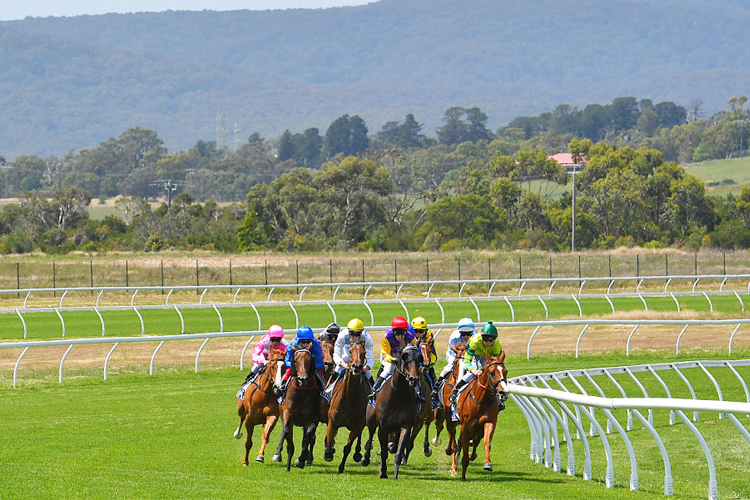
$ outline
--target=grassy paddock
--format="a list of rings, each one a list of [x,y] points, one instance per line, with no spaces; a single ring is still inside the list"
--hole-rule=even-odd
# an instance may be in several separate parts
[[[0,261],[0,289],[102,286],[154,286],[301,283],[380,281],[540,278],[614,276],[650,276],[706,274],[742,274],[750,267],[750,253],[745,251],[727,252],[702,251],[697,254],[674,249],[658,250],[634,248],[599,252],[586,252],[569,254],[540,252],[474,251],[420,253],[366,254],[342,253],[320,254],[278,254],[248,253],[229,255],[205,252],[167,252],[152,254],[128,254],[86,255],[78,253],[57,256],[31,255],[4,255]],[[692,286],[692,282],[680,284],[676,282],[670,286]],[[14,297],[3,294],[0,299]],[[570,289],[577,289],[577,281]]]
[[[256,498],[336,498],[340,497],[381,498],[386,490],[388,498],[460,498],[469,492],[476,497],[519,499],[534,498],[663,498],[663,468],[658,450],[647,432],[638,425],[629,435],[635,446],[640,476],[640,493],[628,491],[630,467],[625,447],[616,433],[609,436],[615,459],[615,489],[604,487],[605,458],[601,440],[592,437],[593,481],[582,481],[583,456],[580,441],[575,441],[577,476],[570,478],[529,460],[530,437],[527,422],[512,402],[501,416],[493,447],[494,473],[482,472],[480,460],[471,464],[466,485],[449,477],[449,460],[438,446],[431,458],[425,458],[418,447],[396,483],[378,479],[378,454],[367,469],[350,462],[343,476],[336,473],[344,432],[339,435],[336,458],[330,465],[322,460],[323,427],[319,427],[315,465],[286,473],[280,463],[241,465],[245,443],[231,438],[237,423],[234,394],[243,375],[235,369],[217,367],[195,374],[183,369],[166,367],[154,377],[126,373],[105,382],[84,371],[60,385],[40,378],[33,386],[20,390],[0,388],[0,423],[0,466],[3,484],[0,498],[234,498],[249,494]],[[714,414],[702,413],[698,427],[708,441],[716,462],[721,498],[747,498],[750,494],[747,480],[750,446],[727,421]],[[684,425],[668,426],[667,412],[656,412],[655,423],[671,454],[676,498],[705,499],[709,473],[699,445]],[[621,355],[601,354],[579,359],[556,355],[529,361],[519,356],[508,357],[509,376],[576,368],[622,365]],[[744,394],[730,373],[714,370],[728,399],[744,400]],[[716,398],[710,381],[696,372],[688,373],[700,397]],[[672,354],[653,352],[628,359],[628,364],[674,360]],[[659,387],[647,377],[639,376],[653,396],[660,395]],[[714,353],[696,353],[698,360],[721,357]],[[278,441],[278,427],[269,446],[268,459]],[[630,380],[618,378],[630,390],[636,389]],[[297,428],[294,441],[298,444],[301,436]],[[624,421],[624,411],[616,416]]]

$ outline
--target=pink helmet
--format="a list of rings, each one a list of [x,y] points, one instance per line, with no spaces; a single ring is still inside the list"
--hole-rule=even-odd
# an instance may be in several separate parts
[[[284,328],[277,324],[273,324],[269,329],[269,338],[283,338],[284,334]]]

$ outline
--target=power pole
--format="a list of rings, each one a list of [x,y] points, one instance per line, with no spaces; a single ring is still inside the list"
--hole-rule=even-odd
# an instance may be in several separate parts
[[[171,209],[171,203],[172,195],[176,190],[178,185],[174,184],[173,184],[171,180],[169,180],[164,184],[164,188],[167,193],[168,207],[168,209]]]

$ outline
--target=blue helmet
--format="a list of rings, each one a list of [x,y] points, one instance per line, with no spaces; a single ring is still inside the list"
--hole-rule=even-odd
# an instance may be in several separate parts
[[[314,334],[312,329],[308,326],[301,326],[297,331],[297,338],[300,340],[313,340],[314,338]]]
[[[467,317],[460,319],[457,325],[457,329],[462,332],[466,332],[473,333],[475,329],[475,324],[471,318]]]

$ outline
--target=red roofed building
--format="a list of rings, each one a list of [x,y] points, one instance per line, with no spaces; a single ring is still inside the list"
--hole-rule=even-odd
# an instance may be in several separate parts
[[[587,162],[585,158],[579,163],[574,162],[572,153],[559,153],[554,155],[548,156],[548,159],[552,159],[558,162],[561,166],[565,167],[569,171],[579,171],[586,167]]]

